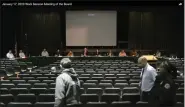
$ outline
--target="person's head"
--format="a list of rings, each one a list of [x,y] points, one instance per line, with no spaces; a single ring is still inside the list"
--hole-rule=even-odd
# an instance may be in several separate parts
[[[123,53],[124,53],[124,50],[120,51]]]
[[[138,66],[144,68],[148,62],[147,63],[147,59],[143,56],[141,56],[138,60]]]
[[[160,72],[165,72],[169,73],[174,76],[177,76],[177,67],[176,69],[175,65],[172,64],[168,61],[164,61],[160,64],[159,69]]]
[[[9,53],[12,53],[11,49],[10,51],[9,49]]]
[[[68,58],[63,58],[60,63],[60,66],[63,68],[71,68],[71,60]]]
[[[24,51],[20,50],[20,54],[21,53]]]
[[[43,50],[44,51],[46,51],[45,47]]]
[[[58,52],[60,52],[59,48],[57,51]]]

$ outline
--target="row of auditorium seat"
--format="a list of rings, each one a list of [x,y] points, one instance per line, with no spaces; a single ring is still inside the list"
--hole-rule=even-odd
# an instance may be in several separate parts
[[[110,103],[116,101],[129,101],[133,103],[135,103],[139,101],[140,101],[140,97],[139,93],[126,93],[122,94],[121,98],[119,94],[112,93],[114,94],[104,93],[100,96],[97,94],[82,94],[79,96],[80,100],[80,102],[84,104],[88,102],[105,102]],[[34,94],[19,94],[16,96],[11,95],[13,94],[1,94],[0,97],[0,102],[4,102],[2,103],[7,104],[10,102],[29,102],[33,104],[33,103],[38,102],[53,102],[54,100],[54,94],[41,94],[37,96]],[[177,100],[178,102],[182,102],[183,104],[183,97],[185,97],[181,94],[177,94],[176,97],[177,95]]]

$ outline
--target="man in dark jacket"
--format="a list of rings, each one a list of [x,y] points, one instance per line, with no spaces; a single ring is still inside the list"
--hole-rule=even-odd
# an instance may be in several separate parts
[[[165,61],[161,63],[158,74],[155,81],[154,86],[151,91],[152,93],[153,98],[153,102],[151,102],[157,106],[155,107],[170,107],[168,106],[172,107],[174,106],[176,102],[176,97],[175,99],[177,87],[173,79],[174,77],[175,76],[171,73],[176,71],[172,71],[173,69],[171,67],[169,62]]]
[[[79,98],[80,86],[80,82],[78,78],[78,76],[73,68],[71,68],[71,62],[69,58],[65,58],[61,60],[61,65],[63,68],[62,74],[59,75],[56,80],[55,98],[55,102],[54,107],[66,107],[68,105],[78,105],[79,103]]]

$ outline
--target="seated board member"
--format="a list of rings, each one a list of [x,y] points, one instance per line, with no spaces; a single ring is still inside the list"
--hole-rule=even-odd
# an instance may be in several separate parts
[[[26,57],[23,51],[21,49],[19,52],[19,57],[22,58],[26,58]]]
[[[55,54],[56,57],[58,57],[62,56],[61,53],[62,52],[58,49]]]
[[[95,56],[101,56],[101,54],[99,50],[100,49],[96,49]]]
[[[46,49],[43,49],[42,54],[41,52],[41,56],[46,57],[50,56],[49,55],[49,54]]]
[[[6,55],[7,58],[10,59],[15,59],[15,58],[11,50],[9,50],[9,51]]]
[[[157,57],[161,57],[161,53],[158,49],[155,55]]]
[[[120,58],[121,57],[127,56],[124,50],[122,50],[119,54]]]
[[[107,54],[107,56],[112,57],[110,56],[114,56],[113,55],[111,48]]]
[[[63,58],[61,61],[61,67],[63,68],[62,72],[56,79],[55,96],[55,100],[54,107],[67,107],[67,105],[74,105],[74,106],[79,104],[80,102],[80,82],[78,76],[75,71],[74,68],[71,67],[71,60],[68,58]]]
[[[137,56],[138,55],[136,49],[135,49],[131,51],[130,56]]]
[[[67,56],[72,57],[74,56],[73,52],[71,51],[69,51],[67,55]]]
[[[88,49],[86,48],[85,47],[82,53],[82,56],[86,57],[87,55],[88,57]]]

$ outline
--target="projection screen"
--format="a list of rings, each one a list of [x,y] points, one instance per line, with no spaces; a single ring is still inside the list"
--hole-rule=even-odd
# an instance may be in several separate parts
[[[115,11],[67,11],[66,14],[66,46],[116,46],[117,42],[117,36],[116,38],[117,30],[117,12]]]

